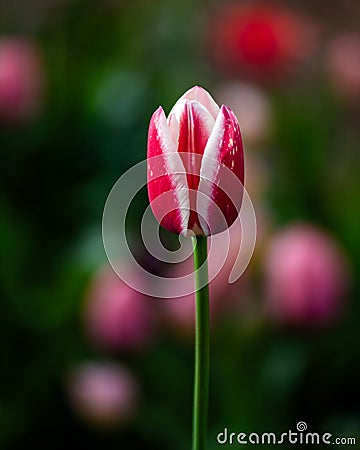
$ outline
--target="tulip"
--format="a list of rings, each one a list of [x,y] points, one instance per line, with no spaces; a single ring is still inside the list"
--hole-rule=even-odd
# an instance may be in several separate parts
[[[72,369],[68,375],[67,380],[67,389],[70,402],[76,413],[85,420],[97,425],[104,426],[111,426],[128,421],[134,414],[137,408],[139,393],[139,387],[137,381],[131,373],[124,367],[111,363],[88,362],[80,365]]]
[[[218,106],[207,91],[199,87],[194,87],[188,91],[177,101],[167,118],[161,106],[156,110],[151,119],[148,137],[148,193],[152,210],[159,223],[168,230],[178,234],[207,236],[221,232],[232,224],[238,215],[241,202],[244,177],[244,162],[242,141],[238,120],[228,106]]]
[[[186,236],[192,236],[194,245],[195,291],[196,304],[195,325],[195,371],[194,394],[193,450],[204,450],[206,441],[209,377],[209,282],[207,260],[207,237],[224,231],[232,225],[238,216],[243,194],[244,170],[243,148],[239,124],[235,114],[226,106],[218,106],[207,91],[199,87],[194,87],[185,93],[176,103],[167,117],[160,106],[151,117],[148,138],[148,191],[151,208],[158,222],[169,231]]]
[[[265,260],[267,296],[269,314],[276,321],[283,324],[298,326],[325,325],[334,320],[342,310],[348,285],[348,275],[347,262],[342,250],[334,239],[321,230],[311,225],[299,224],[290,227],[280,232],[272,241],[268,249]]]

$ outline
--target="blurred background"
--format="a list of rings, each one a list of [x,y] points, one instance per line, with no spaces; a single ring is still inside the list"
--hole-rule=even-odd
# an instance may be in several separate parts
[[[113,274],[106,259],[101,240],[101,218],[105,200],[114,182],[130,167],[145,158],[148,121],[160,103],[167,113],[178,97],[195,84],[208,88],[218,103],[227,103],[237,114],[242,129],[246,158],[246,185],[255,206],[258,223],[258,238],[255,254],[244,276],[230,288],[220,276],[212,284],[212,330],[209,450],[217,448],[216,435],[227,427],[235,432],[294,431],[299,420],[307,422],[309,431],[329,432],[336,436],[360,437],[359,379],[360,375],[359,329],[360,213],[359,153],[360,131],[360,4],[349,0],[260,2],[125,0],[17,0],[0,2],[0,239],[1,243],[0,290],[1,300],[0,449],[22,450],[30,444],[40,449],[128,449],[181,450],[190,448],[193,374],[193,310],[191,297],[172,301],[146,298],[126,286]],[[148,203],[145,189],[128,217],[129,231],[137,239],[139,220]],[[143,265],[156,273],[171,272],[142,254]]]

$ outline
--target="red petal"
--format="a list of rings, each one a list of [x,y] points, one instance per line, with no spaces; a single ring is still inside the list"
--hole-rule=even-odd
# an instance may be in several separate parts
[[[150,123],[148,137],[148,192],[150,204],[153,212],[156,218],[162,226],[172,232],[179,234],[183,233],[188,227],[189,211],[189,200],[187,188],[186,176],[184,172],[184,168],[173,141],[166,120],[164,112],[161,107],[153,114]]]
[[[243,148],[239,124],[234,114],[229,108],[222,106],[222,107],[208,142],[205,150],[200,173],[202,180],[199,186],[199,191],[198,198],[202,195],[201,203],[198,199],[199,210],[205,220],[200,220],[202,229],[206,230],[207,234],[214,234],[223,231],[234,222],[239,212],[241,205],[243,191],[244,175],[244,163]]]
[[[201,156],[204,152],[205,147],[214,124],[214,120],[208,111],[199,103],[195,101],[183,100],[181,112],[179,119],[179,127],[178,150],[184,165],[187,176],[187,181],[190,199],[190,217],[188,225],[188,229],[193,229],[195,225],[199,225],[196,212],[196,193],[200,179]]]

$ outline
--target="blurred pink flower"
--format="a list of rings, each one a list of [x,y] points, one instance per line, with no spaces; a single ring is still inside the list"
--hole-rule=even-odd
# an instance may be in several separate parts
[[[139,395],[139,387],[137,381],[131,373],[124,367],[110,363],[103,363],[89,362],[81,365],[73,369],[69,374],[67,380],[67,389],[70,402],[75,410],[80,416],[94,424],[108,426],[124,422],[130,419],[136,411],[138,405]]]
[[[327,64],[330,80],[334,89],[339,95],[339,96],[352,103],[360,101],[360,35],[355,33],[345,33],[338,36],[330,43],[327,54]]]
[[[148,347],[154,336],[154,311],[152,303],[154,300],[132,289],[119,278],[110,268],[109,267],[97,274],[91,285],[85,304],[85,326],[87,334],[94,344],[103,348],[111,350],[130,351],[138,351]]]
[[[270,75],[278,75],[290,68],[296,63],[304,59],[312,50],[314,43],[313,30],[305,18],[293,11],[287,9],[282,6],[263,2],[249,2],[240,4],[235,3],[224,6],[213,19],[210,25],[209,37],[211,53],[217,63],[227,69],[234,71],[249,72],[262,78],[266,78]]]
[[[345,297],[348,286],[348,267],[346,259],[342,251],[336,242],[323,231],[313,226],[305,224],[297,224],[289,227],[275,236],[269,246],[265,259],[266,282],[268,306],[270,315],[280,323],[305,326],[326,324],[337,318],[344,306]]]
[[[43,101],[44,85],[44,66],[41,53],[35,43],[25,38],[13,37],[15,38],[0,38],[0,121],[7,123],[13,123],[26,122],[34,118],[38,113]]]
[[[216,93],[216,97],[219,102],[230,106],[236,115],[240,123],[245,146],[261,143],[267,139],[271,133],[273,122],[273,112],[270,100],[264,91],[259,87],[250,83],[238,82],[230,82],[219,87]]]

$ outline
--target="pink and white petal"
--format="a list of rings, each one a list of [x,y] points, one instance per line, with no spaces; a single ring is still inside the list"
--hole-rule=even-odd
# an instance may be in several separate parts
[[[200,102],[194,99],[188,99],[181,97],[175,104],[171,110],[168,116],[168,122],[169,126],[173,116],[177,117],[176,118],[178,123],[180,123],[181,119],[184,115],[186,111],[188,104],[196,104],[196,108],[203,111],[198,113],[204,117],[203,121],[209,123],[208,127],[209,126],[211,129],[215,122],[216,116],[214,117],[212,113]],[[218,109],[217,105],[215,104]]]
[[[180,234],[184,232],[188,227],[190,211],[190,204],[188,192],[186,172],[184,166],[173,142],[163,109],[161,107],[156,110],[151,119],[149,127],[148,140],[148,169],[147,173],[148,181],[148,192],[150,204],[155,217],[163,227],[174,233]]]
[[[190,210],[189,229],[193,229],[196,224],[199,225],[196,214],[196,191],[198,187],[200,179],[200,171],[202,156],[214,124],[214,120],[210,114],[201,104],[196,101],[183,100],[183,107],[179,122],[179,127],[178,152],[182,160],[187,176],[187,182],[189,190],[190,204]]]
[[[168,116],[168,124],[170,124],[170,122],[172,119],[172,117],[175,117],[178,124],[179,124],[180,120],[180,118],[182,115],[185,107],[186,101],[185,99],[181,98],[174,104]]]
[[[179,136],[179,123],[177,117],[174,113],[173,113],[168,116],[167,121],[170,131],[174,145],[177,147]]]
[[[185,100],[179,118],[179,137],[177,150],[180,154],[186,171],[189,176],[188,179],[189,189],[197,189],[198,179],[197,177],[197,183],[190,179],[200,175],[201,157],[203,155],[205,148],[215,123],[215,121],[209,113],[200,103],[193,101]],[[198,154],[200,157],[193,157]]]
[[[224,217],[225,219],[228,227],[232,224],[236,218],[240,210],[242,200],[244,177],[244,163],[243,148],[239,124],[233,112],[225,106],[222,106],[214,127],[205,149],[200,172],[201,180],[198,189],[198,209],[203,217],[200,222],[202,228],[208,230],[209,235],[224,231]],[[223,219],[219,215],[220,210],[223,215]]]
[[[220,110],[219,106],[214,100],[210,94],[203,88],[199,86],[195,86],[187,91],[181,98],[183,99],[192,100],[196,101],[203,105],[210,113],[215,120]]]
[[[226,123],[225,126],[225,134],[223,142],[220,149],[220,162],[232,170],[242,183],[244,182],[244,156],[242,138],[239,123],[236,116],[230,108],[226,106],[223,106],[224,114]]]

